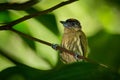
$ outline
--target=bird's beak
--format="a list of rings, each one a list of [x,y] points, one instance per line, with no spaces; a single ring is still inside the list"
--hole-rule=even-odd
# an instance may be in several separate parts
[[[66,22],[64,21],[60,21],[61,24],[62,22],[63,26]]]
[[[68,24],[67,26],[66,21],[60,21],[60,23],[61,23],[65,26],[63,27],[68,27]]]

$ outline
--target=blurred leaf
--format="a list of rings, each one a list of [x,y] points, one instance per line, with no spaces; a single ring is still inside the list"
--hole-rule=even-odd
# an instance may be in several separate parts
[[[36,17],[34,18],[36,19],[41,23],[47,28],[51,31],[53,31],[51,32],[58,36],[60,32],[59,32],[58,28],[54,14],[44,14],[44,15]],[[34,12],[38,12],[39,11],[33,8],[32,8],[28,10],[25,10],[30,14]]]
[[[18,10],[23,10],[27,9],[31,7],[40,1],[38,0],[29,0],[23,3],[15,3],[13,2],[9,3],[11,2],[7,3],[0,3],[0,7],[1,5],[0,10],[0,11],[9,10],[9,9]]]
[[[5,69],[9,67],[12,67],[16,65],[8,59],[2,55],[1,56],[2,52],[0,50],[0,72]]]
[[[19,24],[13,27],[16,27],[14,28],[25,33],[27,33],[29,30],[30,35],[39,39],[47,41],[52,43],[56,43],[60,42],[58,40],[58,36],[52,32],[50,31],[52,30],[50,30],[40,23],[41,22],[35,19],[31,19],[29,20],[25,22],[23,22],[27,25],[24,26],[24,25]],[[46,61],[50,64],[52,65],[50,66],[55,66],[57,62],[57,52],[50,47],[43,44],[41,44],[37,42],[35,42],[35,45],[36,53],[39,55]],[[22,14],[26,14],[25,12],[21,12],[21,13],[17,11],[13,11],[12,14],[12,18],[16,18],[17,17],[22,16]],[[25,29],[23,28],[28,29],[27,31],[23,30]],[[22,27],[18,26],[21,25],[21,26]]]
[[[45,26],[50,30],[56,35],[58,36],[59,35],[59,31],[57,26],[55,16],[51,14],[45,14],[47,15],[43,15],[39,17],[37,17],[37,21],[38,20]]]
[[[34,42],[24,38],[18,37],[20,36],[13,33],[9,34],[10,33],[0,32],[0,37],[1,35],[0,42],[1,43],[3,44],[0,44],[0,48],[7,53],[4,55],[7,55],[16,61],[38,69],[49,69],[56,65],[57,61],[57,52],[47,46],[43,45],[39,43],[34,43]],[[30,34],[35,37],[37,38],[38,37],[43,40],[49,41],[53,43],[58,42],[57,37],[56,35],[46,28],[37,21],[33,19],[32,18],[31,20],[21,23],[13,27],[16,29],[20,31],[30,35]],[[24,12],[20,12],[18,13],[17,11],[11,11],[11,19],[13,19],[21,16],[25,14]],[[31,47],[33,47],[34,51],[29,48],[30,45]],[[9,43],[9,44],[7,47],[6,44],[7,44]],[[25,44],[23,41],[23,40],[26,42]],[[26,46],[26,43],[29,44],[29,46],[27,44]],[[18,14],[20,13],[22,14]],[[14,48],[14,52],[13,50]],[[17,51],[17,55],[16,53]]]
[[[119,8],[120,10],[120,4],[119,6],[120,0],[104,0],[112,6],[115,6]]]
[[[9,12],[7,11],[3,11],[5,12],[0,12],[0,25],[6,24],[11,21],[9,14]]]
[[[24,76],[22,77],[26,80],[119,80],[120,78],[119,74],[113,72],[108,69],[101,67],[99,65],[88,63],[73,63],[75,64],[65,65],[66,66],[59,68],[61,69],[55,69],[48,71],[43,71],[37,70],[24,66],[19,66],[7,69],[1,72],[1,79],[4,80],[9,80],[10,77],[15,75],[16,77],[16,74],[19,74],[19,76]]]
[[[90,52],[89,57],[95,60],[96,61],[101,62],[108,65],[113,68],[117,71],[119,70],[120,66],[120,61],[119,63],[120,59],[120,53],[119,49],[120,41],[120,35],[114,34],[115,35],[105,32],[106,31],[101,31],[95,35],[91,37],[90,37],[88,41],[89,41]]]
[[[36,47],[35,46],[35,42],[26,38],[21,36],[22,38],[25,42],[25,43],[29,45],[30,48],[31,46],[31,49],[35,51]]]
[[[10,32],[4,31],[2,32],[1,30],[0,35],[0,49],[1,49],[6,53],[5,55],[9,56],[9,57],[18,62],[29,66],[32,67],[39,69],[45,69],[43,70],[49,69],[51,68],[50,64],[42,58],[36,54],[35,53],[34,51],[30,49],[28,45],[25,44],[19,36],[15,34]]]

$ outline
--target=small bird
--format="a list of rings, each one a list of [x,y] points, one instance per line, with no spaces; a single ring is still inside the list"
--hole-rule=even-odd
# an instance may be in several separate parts
[[[65,52],[61,52],[60,55],[60,59],[61,57],[62,62],[67,64],[79,61],[83,61],[83,60],[78,58],[78,55],[82,56],[87,57],[87,39],[83,31],[82,32],[82,27],[80,23],[77,19],[70,18],[70,19],[65,20],[67,21],[59,21],[63,24],[64,28],[64,32],[62,40],[61,46],[66,49],[74,52],[75,56],[74,56],[70,54]]]

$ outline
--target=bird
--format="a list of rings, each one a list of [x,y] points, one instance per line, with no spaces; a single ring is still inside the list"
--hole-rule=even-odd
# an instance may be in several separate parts
[[[60,21],[61,25],[62,23],[64,27],[64,32],[62,38],[61,47],[62,47],[70,51],[74,52],[74,54],[75,56],[72,55],[66,52],[62,51],[60,53],[60,59],[63,63],[68,64],[76,62],[80,62],[85,60],[79,58],[78,56],[80,55],[81,56],[87,57],[87,48],[88,44],[86,35],[85,34],[82,30],[82,27],[80,23],[77,19],[71,18],[69,19],[68,19],[64,21]]]

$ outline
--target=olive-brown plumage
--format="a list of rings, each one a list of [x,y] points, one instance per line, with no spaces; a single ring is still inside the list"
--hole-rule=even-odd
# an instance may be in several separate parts
[[[69,53],[63,52],[60,53],[60,56],[63,63],[71,63],[79,61],[81,61],[83,60],[76,57],[79,55],[86,57],[87,55],[87,39],[84,33],[81,29],[81,26],[79,21],[75,19],[69,19],[65,21],[61,21],[62,25],[63,23],[64,28],[64,32],[62,40],[61,46],[69,50],[74,52],[76,56],[70,55]]]

